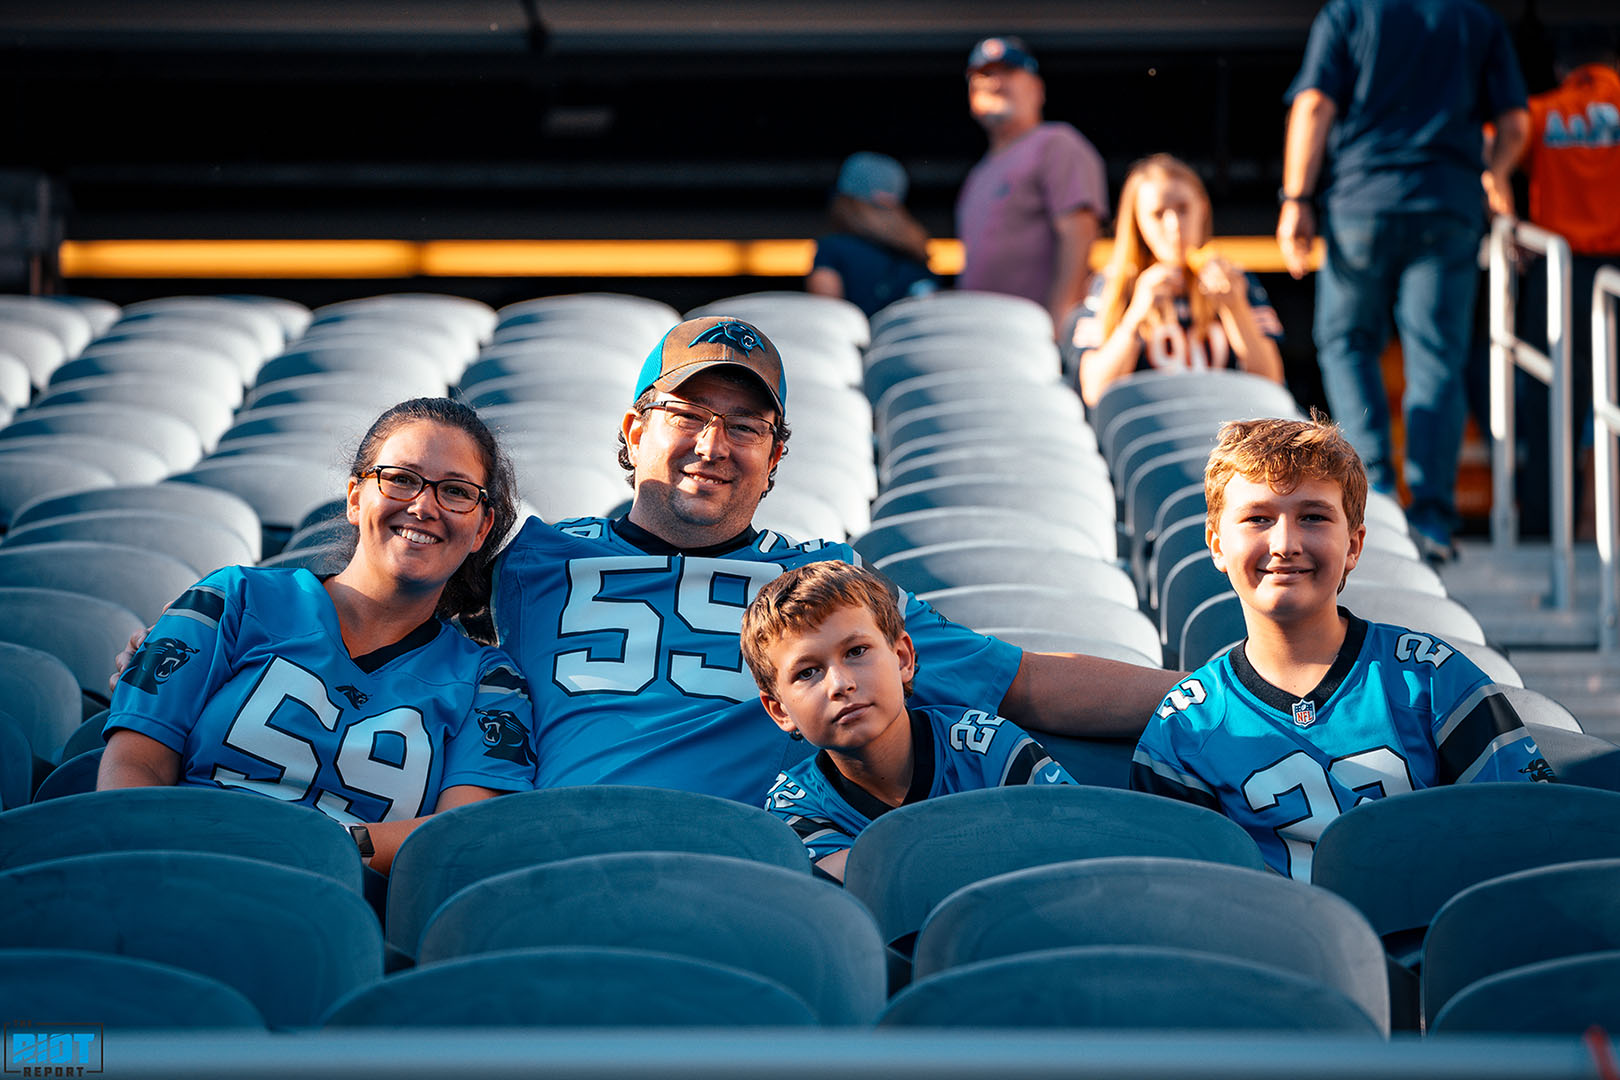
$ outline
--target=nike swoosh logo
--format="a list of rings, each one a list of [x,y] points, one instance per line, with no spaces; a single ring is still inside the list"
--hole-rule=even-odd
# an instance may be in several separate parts
[[[1062,774],[1061,768],[1054,766],[1050,771],[1044,774],[1042,778],[1045,782],[1052,783],[1058,782]]]

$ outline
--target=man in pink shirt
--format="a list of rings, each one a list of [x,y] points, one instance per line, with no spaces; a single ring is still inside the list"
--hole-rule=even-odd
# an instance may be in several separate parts
[[[967,72],[970,111],[989,135],[989,150],[964,181],[956,207],[957,233],[964,246],[965,264],[956,287],[1024,296],[1046,307],[1056,325],[1084,298],[1089,275],[1089,249],[1106,217],[1107,195],[1104,163],[1093,145],[1067,122],[1043,122],[1045,91],[1036,60],[1020,38],[1004,36],[983,39],[970,53]]]

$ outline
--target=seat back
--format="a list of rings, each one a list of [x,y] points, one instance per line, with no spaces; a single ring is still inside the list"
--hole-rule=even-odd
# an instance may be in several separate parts
[[[225,982],[246,996],[274,1029],[313,1025],[337,997],[382,976],[383,946],[375,915],[361,896],[325,876],[251,859],[212,853],[147,851],[75,856],[0,872],[0,947],[61,948],[125,955],[174,965]]]
[[[63,797],[24,808],[7,818],[7,828],[0,832],[0,871],[60,858],[132,850],[195,851],[237,855],[320,874],[360,893],[363,870],[352,839],[342,827],[319,811],[307,807],[207,787],[177,786],[118,789]]]
[[[399,848],[390,872],[387,927],[390,944],[412,954],[430,916],[447,898],[474,882],[515,869],[581,856],[628,851],[689,851],[749,859],[807,873],[810,861],[801,840],[787,824],[762,809],[711,796],[677,790],[617,785],[594,785],[521,792],[452,809],[433,816],[416,828]]]
[[[845,867],[845,888],[871,908],[887,943],[918,929],[931,909],[957,888],[999,873],[1074,859],[1124,855],[1155,855],[1220,862],[1260,870],[1262,859],[1252,839],[1238,825],[1211,810],[1143,793],[1099,787],[1046,786],[993,788],[947,795],[898,808],[879,817],[856,838]]]
[[[1384,1032],[1389,1027],[1389,996],[1383,947],[1363,916],[1349,903],[1328,891],[1257,869],[1176,858],[1096,858],[1032,867],[970,883],[939,902],[923,924],[914,953],[914,972],[919,978],[945,969],[1020,953],[1065,946],[1152,945],[1226,955],[1291,971],[1333,987],[1357,1003]]]
[[[830,883],[801,872],[725,856],[664,851],[586,856],[509,872],[470,885],[443,904],[424,930],[418,959],[422,964],[501,949],[555,945],[581,945],[646,949],[698,957],[772,978],[804,998],[822,1024],[869,1024],[881,1009],[886,991],[885,958],[875,925],[856,899]]]
[[[1184,949],[1129,945],[1058,948],[1021,954],[947,970],[913,983],[890,1002],[878,1022],[881,1027],[957,1027],[969,1016],[976,1027],[1211,1030],[1226,1033],[1237,1031],[1328,1031],[1377,1037],[1381,1029],[1353,1000],[1327,984],[1270,965]]]
[[[441,962],[399,974],[352,993],[335,1005],[323,1024],[330,1027],[792,1027],[814,1025],[816,1018],[804,1000],[775,981],[744,970],[696,958],[642,950],[581,947],[557,947],[501,951]]]
[[[68,949],[10,948],[0,951],[0,998],[21,1017],[93,1017],[97,1025],[118,1029],[184,1029],[227,1028],[264,1030],[265,1020],[247,997],[222,981],[166,964],[145,959]]]

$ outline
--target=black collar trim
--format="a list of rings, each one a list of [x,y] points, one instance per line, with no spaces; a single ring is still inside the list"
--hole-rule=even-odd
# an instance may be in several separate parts
[[[1230,654],[1233,671],[1239,682],[1265,704],[1285,714],[1291,714],[1294,702],[1308,699],[1320,710],[1343,683],[1353,669],[1362,649],[1369,625],[1341,606],[1337,608],[1338,613],[1348,619],[1346,634],[1337,656],[1319,684],[1301,698],[1283,691],[1260,676],[1246,656],[1246,639],[1233,648]]]
[[[717,557],[750,546],[760,534],[751,525],[735,536],[721,543],[699,548],[682,548],[672,544],[635,524],[626,516],[612,520],[609,525],[616,534],[647,554],[667,556],[683,555],[702,557]]]
[[[935,771],[935,757],[931,726],[926,717],[916,711],[909,711],[914,762],[912,779],[902,805],[908,805],[925,800],[933,786]],[[826,751],[822,750],[815,756],[816,766],[830,785],[850,807],[870,820],[875,820],[893,808],[844,776],[837,768]]]
[[[391,661],[432,642],[441,631],[442,624],[436,616],[420,625],[399,641],[353,659],[354,664],[367,674],[373,674]]]

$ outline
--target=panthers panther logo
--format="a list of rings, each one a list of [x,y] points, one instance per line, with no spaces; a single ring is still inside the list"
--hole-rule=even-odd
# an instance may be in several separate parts
[[[515,714],[509,711],[493,710],[478,710],[478,721],[483,733],[487,756],[509,761],[524,766],[534,766],[536,760],[531,749],[527,730],[519,723]]]
[[[160,689],[160,685],[178,671],[198,650],[173,637],[147,641],[138,652],[124,676],[124,681],[136,688],[154,694]]]
[[[732,346],[745,354],[764,348],[759,336],[751,326],[738,321],[730,321],[716,324],[694,338],[690,345],[702,343],[720,343]]]

